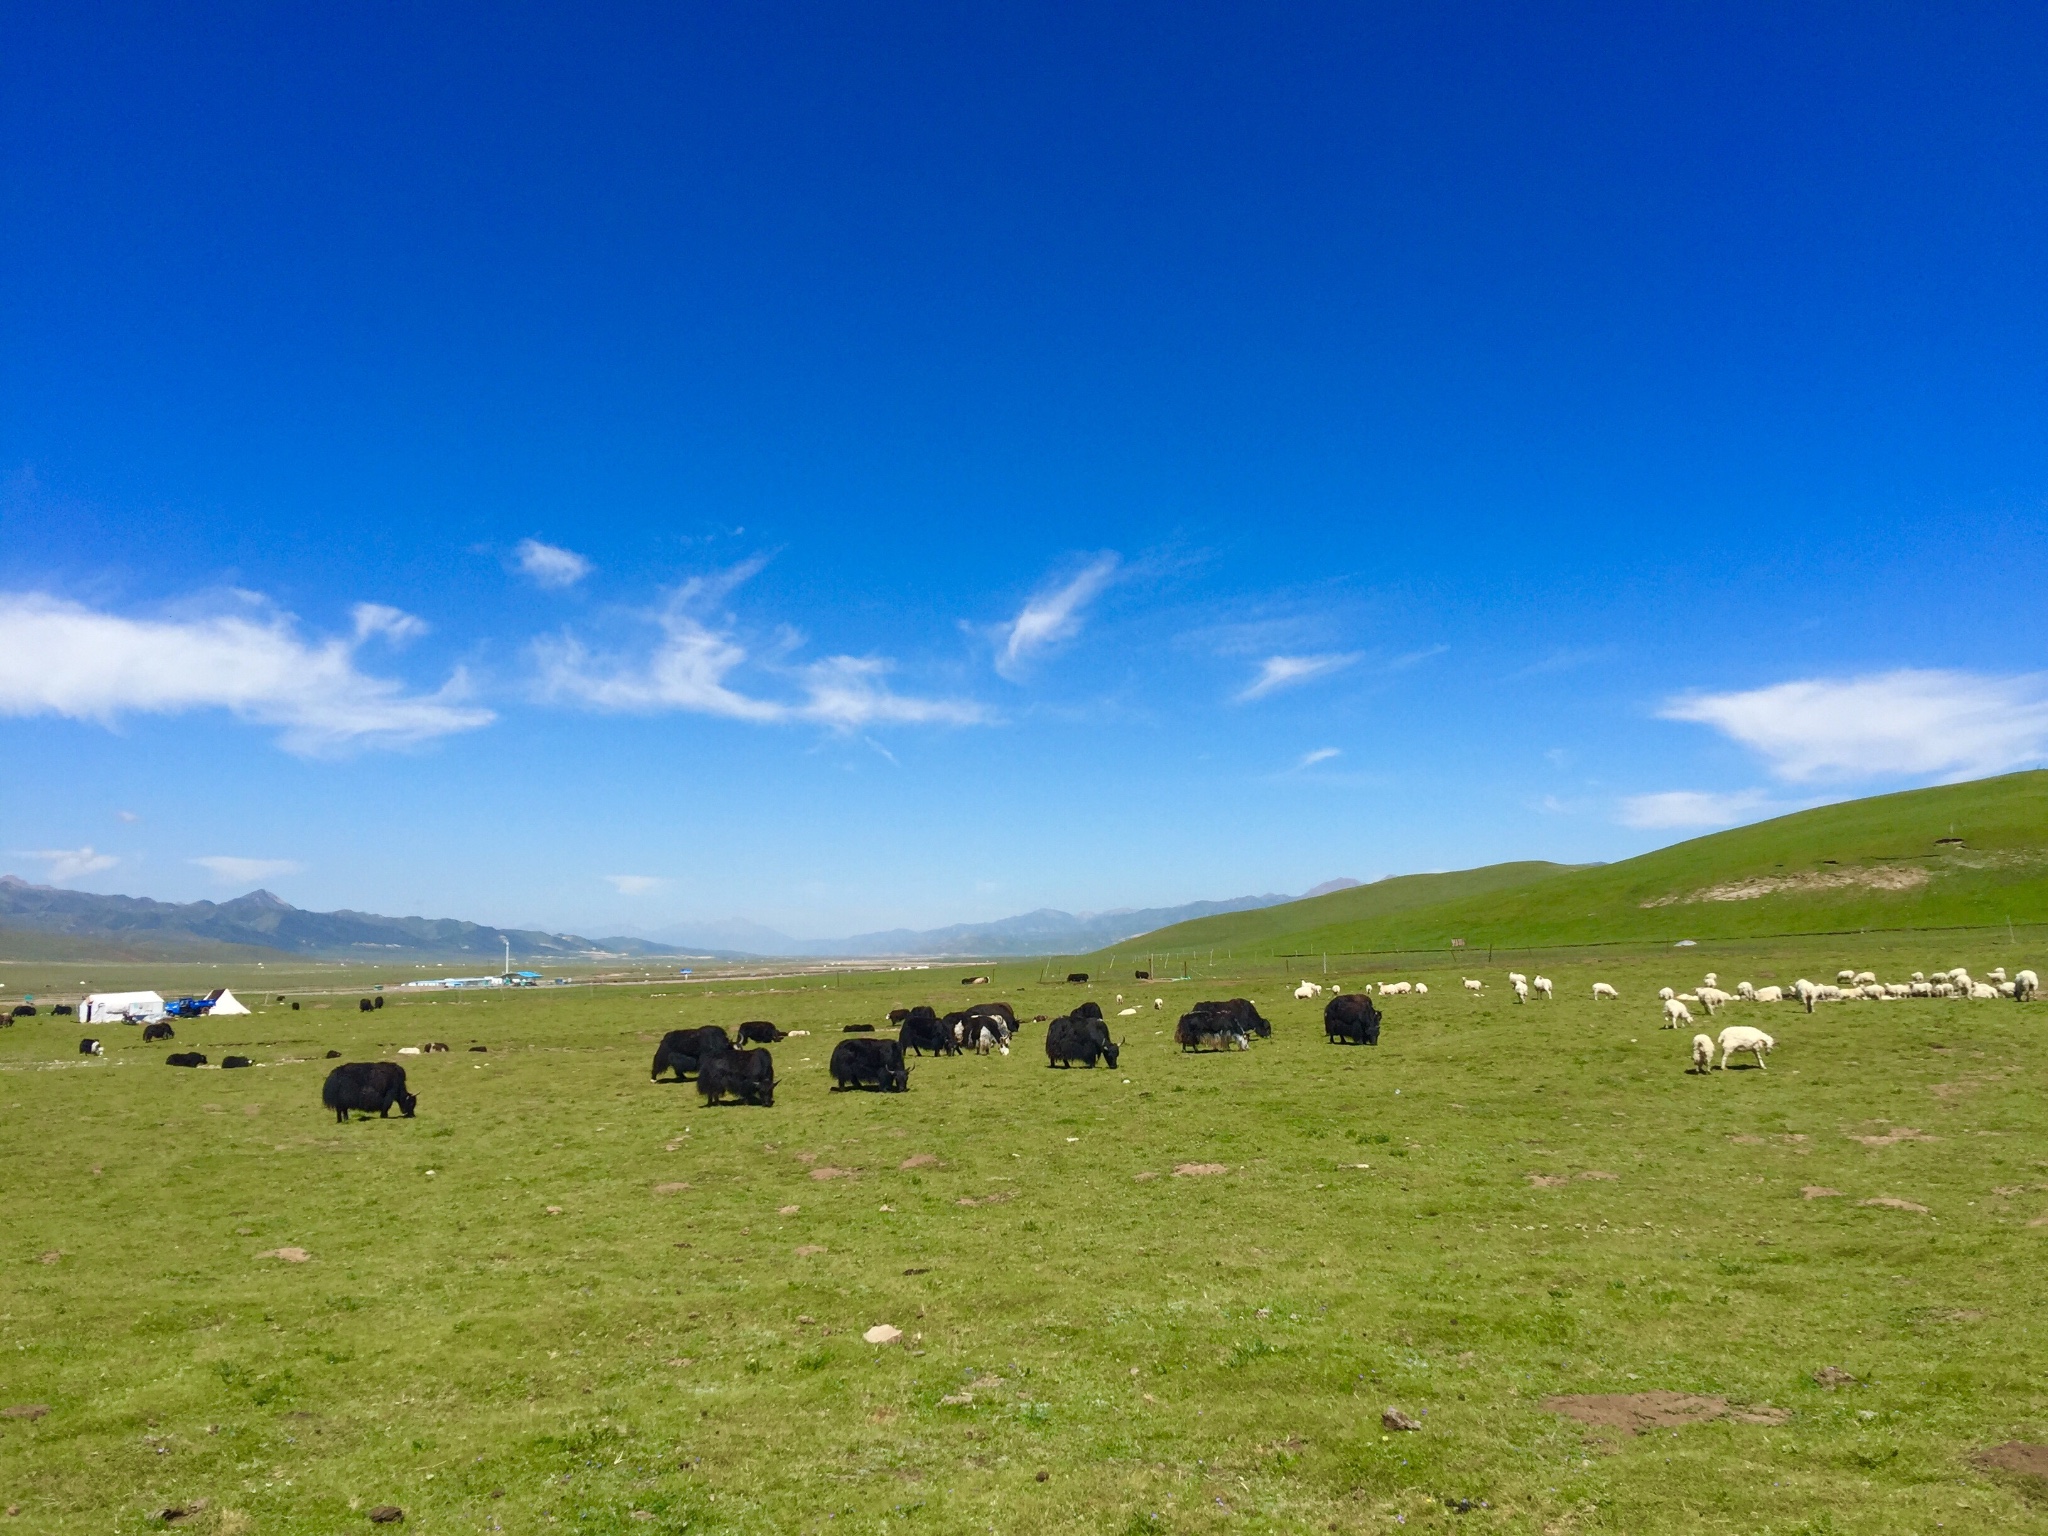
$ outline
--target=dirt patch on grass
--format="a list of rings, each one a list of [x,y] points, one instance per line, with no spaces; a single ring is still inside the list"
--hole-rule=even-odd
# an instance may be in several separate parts
[[[995,1192],[980,1198],[964,1197],[957,1200],[956,1205],[964,1207],[989,1206],[1006,1203],[1016,1198],[1014,1192]]]
[[[815,1181],[827,1181],[844,1178],[853,1178],[858,1176],[859,1170],[841,1168],[829,1165],[811,1168],[808,1176]]]
[[[1981,1451],[1971,1459],[1981,1468],[2009,1472],[2048,1480],[2048,1445],[2013,1441]]]
[[[1673,1428],[1728,1418],[1742,1423],[1773,1424],[1787,1422],[1788,1412],[1765,1405],[1733,1408],[1723,1396],[1651,1391],[1638,1393],[1554,1395],[1544,1399],[1542,1407],[1594,1428],[1623,1429],[1636,1434],[1652,1428]]]
[[[1218,1175],[1228,1173],[1228,1166],[1220,1163],[1182,1163],[1173,1168],[1176,1177],[1188,1177]]]
[[[940,1159],[935,1155],[927,1153],[920,1153],[905,1159],[899,1165],[900,1170],[910,1170],[920,1168],[941,1166]]]
[[[1852,1135],[1852,1139],[1867,1147],[1875,1148],[1886,1147],[1909,1141],[1935,1141],[1941,1139],[1926,1134],[1915,1128],[1895,1127],[1881,1135]]]
[[[23,1420],[35,1420],[46,1416],[50,1411],[49,1406],[42,1404],[15,1404],[0,1409],[0,1418]]]
[[[1617,1181],[1620,1177],[1617,1173],[1599,1170],[1585,1170],[1576,1176],[1581,1180],[1604,1181]]]
[[[823,1245],[803,1245],[795,1249],[795,1255],[799,1257],[807,1257],[821,1255],[827,1251]]]
[[[1550,1187],[1566,1185],[1570,1182],[1569,1176],[1564,1174],[1550,1175],[1534,1173],[1524,1175],[1533,1187]]]
[[[657,1195],[665,1195],[678,1193],[690,1190],[691,1186],[686,1182],[675,1181],[658,1184],[654,1186],[652,1192]]]
[[[1811,892],[1858,887],[1888,891],[1913,890],[1928,883],[1931,873],[1923,868],[1901,867],[1819,871],[1783,876],[1757,876],[1643,901],[1640,905],[1646,909],[1703,902],[1729,902],[1753,900],[1784,892]]]
[[[257,1254],[261,1258],[273,1258],[296,1264],[308,1262],[312,1256],[308,1251],[296,1246],[287,1246]]]
[[[1825,1198],[1845,1197],[1845,1192],[1824,1186],[1812,1185],[1802,1186],[1801,1194],[1803,1199],[1810,1200]]]
[[[1880,1196],[1859,1201],[1860,1206],[1900,1210],[1920,1214],[1929,1214],[1929,1208],[1913,1202],[1890,1196]]]

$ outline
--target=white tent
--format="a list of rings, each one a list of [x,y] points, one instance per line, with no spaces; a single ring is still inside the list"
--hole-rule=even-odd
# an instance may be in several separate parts
[[[91,994],[80,1004],[77,1016],[80,1023],[104,1023],[118,1021],[153,1021],[164,1017],[165,1003],[161,995],[153,991],[131,992]]]
[[[211,1016],[246,1015],[252,1012],[237,999],[229,989],[217,989],[209,995],[207,1013]]]

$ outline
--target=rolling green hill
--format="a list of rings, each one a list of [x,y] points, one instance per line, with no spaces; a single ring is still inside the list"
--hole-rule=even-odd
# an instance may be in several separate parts
[[[1452,874],[1409,876],[1270,908],[1182,923],[1116,946],[1123,954],[1223,950],[1242,956],[1447,949],[1454,937],[1474,946],[1518,948],[1611,942],[1656,942],[1869,930],[1972,927],[2048,921],[2048,772],[2031,772],[1826,806],[1710,835],[1611,865],[1502,864]]]

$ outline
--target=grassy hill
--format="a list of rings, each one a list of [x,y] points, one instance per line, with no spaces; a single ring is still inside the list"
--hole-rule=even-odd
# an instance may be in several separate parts
[[[1221,951],[1244,956],[1446,949],[1459,937],[1471,948],[1742,938],[1868,930],[1971,927],[2048,922],[2048,772],[2032,772],[1865,799],[1810,810],[1699,838],[1612,865],[1503,864],[1451,874],[1404,877],[1281,906],[1176,925],[1116,946],[1122,954]]]

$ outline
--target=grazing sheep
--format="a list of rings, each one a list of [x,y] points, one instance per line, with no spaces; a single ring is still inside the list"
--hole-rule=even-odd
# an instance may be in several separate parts
[[[2037,991],[2039,985],[2036,973],[2030,969],[2018,971],[2015,979],[2015,999],[2023,1002],[2031,1000]]]
[[[1836,979],[1838,984],[1854,984],[1856,974],[1853,969],[1839,970]]]
[[[1678,1028],[1681,1024],[1690,1025],[1693,1021],[1692,1015],[1685,1005],[1673,998],[1664,1000],[1663,1007],[1665,1021],[1662,1028]]]
[[[1320,985],[1312,983],[1304,979],[1292,994],[1296,1000],[1309,1000],[1321,995],[1323,989]]]
[[[1751,1000],[1762,1003],[1775,1003],[1782,1002],[1785,997],[1784,989],[1780,986],[1772,985],[1754,990]]]
[[[1604,999],[1618,999],[1618,991],[1611,985],[1604,982],[1594,982],[1592,986],[1592,999],[1597,1002]]]
[[[1927,979],[1923,972],[1915,971],[1911,975],[1911,981],[1916,984],[1925,982]]]
[[[1934,985],[1924,980],[1913,981],[1909,986],[1910,995],[1917,998],[1932,998],[1935,994]]]
[[[1996,1000],[2000,995],[1997,988],[1987,983],[1975,982],[1970,985],[1967,995],[1972,999],[1979,1000]]]
[[[1540,975],[1533,977],[1531,983],[1532,989],[1545,997],[1546,1001],[1554,1001],[1553,983],[1551,979]]]
[[[1737,997],[1743,1000],[1752,1001],[1756,1000],[1756,990],[1751,982],[1744,980],[1737,983],[1735,991]]]
[[[1884,991],[1887,997],[1894,999],[1903,999],[1912,996],[1912,986],[1908,983],[1890,983],[1884,985]]]
[[[1527,982],[1520,978],[1515,978],[1512,984],[1517,1004],[1524,1004],[1528,1001],[1529,989]]]
[[[1765,1069],[1764,1057],[1776,1044],[1772,1037],[1760,1030],[1744,1026],[1731,1026],[1720,1031],[1719,1042],[1722,1053],[1722,1069],[1727,1070],[1730,1055],[1737,1051],[1748,1051],[1754,1054],[1758,1068]]]
[[[1476,994],[1483,992],[1483,982],[1477,979],[1465,978],[1463,982],[1463,989]]]
[[[1660,989],[1657,995],[1660,1001],[1671,1001],[1676,995],[1675,991],[1671,987],[1667,986]]]
[[[2001,997],[2011,999],[2017,997],[2017,984],[2011,980],[1997,984],[1997,991]]]
[[[1867,985],[1878,981],[1875,973],[1868,970],[1857,972],[1853,979],[1856,985]]]
[[[1705,1034],[1695,1034],[1692,1044],[1692,1053],[1693,1071],[1699,1075],[1704,1075],[1712,1070],[1715,1045],[1713,1040]]]
[[[1718,1008],[1736,1000],[1733,995],[1710,985],[1703,985],[1699,990],[1700,1001],[1706,1006],[1708,1012],[1711,1016]]]
[[[1988,979],[1994,983],[2005,983],[2008,979],[2007,972],[2003,966],[1992,968],[1987,974]]]
[[[1417,995],[1427,995],[1429,990],[1426,983],[1418,982],[1414,985],[1414,990]]]
[[[1948,998],[1957,995],[1957,989],[1952,982],[1942,981],[1931,985],[1932,995],[1937,998]]]
[[[1703,985],[1707,987],[1718,987],[1718,973],[1710,971],[1703,978]]]
[[[1412,984],[1404,982],[1383,983],[1379,984],[1379,995],[1406,995],[1413,990]]]
[[[1808,1013],[1813,1012],[1819,989],[1814,983],[1802,977],[1795,982],[1793,989]]]
[[[1528,978],[1521,973],[1509,972],[1508,979],[1511,984],[1519,982],[1526,984]]]

